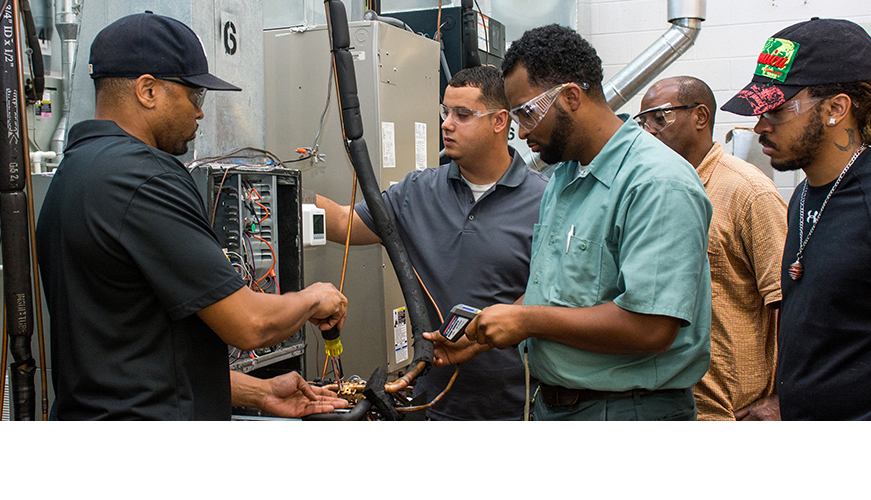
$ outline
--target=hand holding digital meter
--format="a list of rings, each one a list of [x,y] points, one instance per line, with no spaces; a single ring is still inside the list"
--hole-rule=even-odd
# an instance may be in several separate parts
[[[482,310],[462,304],[458,304],[451,309],[451,314],[442,325],[439,330],[442,336],[451,342],[455,342],[464,335],[466,327]]]

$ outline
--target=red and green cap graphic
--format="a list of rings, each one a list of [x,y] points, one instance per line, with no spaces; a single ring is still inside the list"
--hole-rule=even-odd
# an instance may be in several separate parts
[[[769,38],[766,42],[764,47],[757,61],[757,66],[754,74],[762,77],[769,78],[781,82],[785,82],[799,48],[799,44],[790,40],[775,38]]]

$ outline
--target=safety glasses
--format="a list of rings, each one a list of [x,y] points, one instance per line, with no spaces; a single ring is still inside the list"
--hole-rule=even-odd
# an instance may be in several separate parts
[[[676,115],[673,111],[684,109],[689,109],[697,107],[700,103],[688,105],[672,106],[670,102],[662,105],[642,111],[633,118],[639,126],[651,133],[658,133],[672,124],[676,119]]]
[[[194,89],[194,92],[189,95],[191,102],[200,110],[204,104],[207,88],[199,87],[190,84],[177,78],[171,77],[161,78],[161,79],[182,85],[189,88]]]
[[[776,108],[767,112],[761,114],[760,117],[765,119],[769,123],[773,125],[778,125],[792,120],[811,109],[820,102],[826,99],[826,97],[813,97],[815,98],[795,99],[791,100]]]
[[[559,93],[573,82],[569,82],[555,86],[523,104],[510,110],[509,115],[520,127],[528,131],[532,131],[549,111]],[[581,83],[577,85],[584,90],[590,89],[588,83]]]
[[[454,121],[458,123],[464,124],[469,122],[476,118],[492,114],[502,110],[500,109],[474,110],[464,107],[454,107],[450,108],[440,103],[440,116],[443,121],[446,121],[449,116],[453,115]]]

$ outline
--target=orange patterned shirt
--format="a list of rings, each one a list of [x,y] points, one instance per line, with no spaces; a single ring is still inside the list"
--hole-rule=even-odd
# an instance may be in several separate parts
[[[710,225],[708,254],[712,273],[712,304],[711,365],[705,376],[694,388],[699,420],[734,420],[734,412],[773,392],[775,380],[776,344],[776,308],[781,299],[780,282],[780,267],[787,228],[786,204],[769,178],[753,165],[733,156],[725,154],[717,142],[696,170],[713,205],[713,217]]]

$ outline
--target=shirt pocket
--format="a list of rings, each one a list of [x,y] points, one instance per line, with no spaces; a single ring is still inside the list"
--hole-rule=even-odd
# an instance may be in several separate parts
[[[598,303],[602,265],[603,247],[601,243],[577,237],[572,237],[568,245],[568,250],[560,259],[560,268],[556,277],[555,295],[554,300],[562,305],[572,307],[589,307]]]

